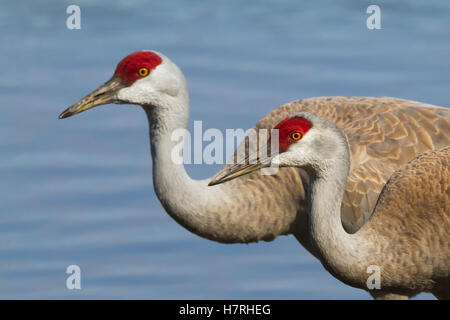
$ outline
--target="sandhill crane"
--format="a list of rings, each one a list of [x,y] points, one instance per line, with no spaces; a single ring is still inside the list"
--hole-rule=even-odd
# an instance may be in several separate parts
[[[263,152],[247,160],[247,164],[230,171],[218,179],[210,182],[215,185],[230,176],[236,177],[268,165],[300,167],[306,171],[310,179],[308,190],[309,229],[314,247],[318,250],[321,262],[330,273],[348,285],[368,290],[376,298],[406,298],[424,291],[433,293],[436,297],[450,299],[450,146],[426,152],[395,171],[383,188],[371,217],[356,233],[350,234],[344,230],[341,220],[341,205],[350,168],[349,146],[344,132],[334,123],[325,117],[312,113],[302,112],[285,119],[275,127],[279,132],[279,154],[268,156]],[[369,275],[366,271],[377,268],[380,276],[378,288],[366,286]]]
[[[317,256],[311,244],[307,224],[305,192],[302,182],[306,185],[308,177],[303,170],[295,168],[281,168],[276,176],[263,176],[257,173],[213,187],[208,187],[209,180],[193,180],[187,174],[183,165],[171,162],[171,150],[177,142],[171,141],[171,133],[176,129],[187,127],[189,112],[189,97],[185,79],[181,71],[169,58],[155,51],[138,51],[127,56],[118,64],[112,78],[104,84],[61,113],[60,118],[65,118],[102,104],[123,103],[141,105],[148,117],[153,168],[153,180],[155,191],[161,203],[170,216],[188,230],[202,237],[223,243],[247,243],[261,240],[270,241],[281,235],[293,234],[306,249]],[[450,111],[444,108],[406,100],[389,98],[325,97],[300,100],[286,104],[272,111],[257,124],[255,129],[269,129],[290,114],[300,111],[313,111],[328,117],[341,126],[349,139],[352,165],[341,210],[343,223],[346,230],[354,232],[362,225],[369,215],[384,184],[393,171],[422,152],[450,144]],[[229,169],[228,164],[216,176],[221,175]]]

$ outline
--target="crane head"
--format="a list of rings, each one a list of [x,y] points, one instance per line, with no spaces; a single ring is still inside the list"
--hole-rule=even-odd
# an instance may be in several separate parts
[[[66,118],[92,108],[96,106],[113,103],[120,104],[126,103],[152,106],[166,100],[170,97],[176,97],[185,85],[184,77],[176,65],[163,55],[153,51],[138,51],[129,55],[119,62],[112,78],[95,90],[68,108],[60,114],[59,119]]]
[[[342,147],[348,149],[346,138],[342,130],[330,120],[322,116],[309,112],[301,112],[293,115],[277,124],[273,129],[278,130],[278,152],[273,150],[269,156],[266,151],[269,149],[270,138],[265,146],[259,149],[255,154],[245,158],[241,162],[229,167],[226,167],[213,177],[209,184],[210,186],[222,183],[265,167],[273,166],[286,167],[284,166],[297,167],[301,167],[307,170],[311,169],[318,172],[322,169],[327,167],[327,162],[332,161],[335,157],[337,148]]]

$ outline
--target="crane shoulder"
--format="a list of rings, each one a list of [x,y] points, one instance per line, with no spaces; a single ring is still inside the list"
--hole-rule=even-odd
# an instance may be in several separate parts
[[[361,232],[370,229],[375,232],[376,236],[386,239],[382,252],[386,254],[385,261],[391,261],[385,265],[385,272],[395,274],[397,265],[410,268],[412,275],[420,271],[422,276],[426,275],[439,285],[434,289],[448,296],[450,287],[443,285],[450,282],[450,145],[443,148],[427,151],[396,170],[386,183],[380,195],[369,223],[361,228]],[[417,275],[416,280],[422,277]]]

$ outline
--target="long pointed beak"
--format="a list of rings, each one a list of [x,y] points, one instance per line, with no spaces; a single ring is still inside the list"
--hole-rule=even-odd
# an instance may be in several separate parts
[[[220,171],[214,176],[212,178],[208,185],[209,186],[213,186],[236,178],[253,172],[271,165],[271,161],[276,154],[268,155],[268,147],[269,143],[253,154],[247,156],[241,161],[237,163],[230,167]]]
[[[59,119],[66,118],[82,112],[97,106],[112,103],[118,102],[116,97],[119,90],[124,87],[124,85],[121,79],[117,77],[113,77],[108,81],[104,84],[68,108],[63,112],[59,115]]]

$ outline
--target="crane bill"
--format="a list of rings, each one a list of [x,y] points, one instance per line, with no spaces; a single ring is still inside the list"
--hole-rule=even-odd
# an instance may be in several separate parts
[[[269,142],[258,151],[252,154],[247,156],[241,161],[234,165],[230,166],[230,167],[220,171],[214,176],[212,178],[208,185],[209,186],[213,186],[236,178],[253,172],[258,170],[262,168],[269,167],[273,158],[278,152],[272,155],[268,155],[268,147],[270,144]]]
[[[221,174],[217,176],[214,176],[209,183],[208,186],[212,186],[231,180],[243,175],[253,172],[265,166],[265,165],[261,163],[256,163],[258,164],[254,164],[242,165],[234,170],[231,167],[230,170],[226,170],[225,172],[221,172]]]
[[[124,87],[124,85],[120,78],[114,77],[108,81],[104,84],[68,108],[63,112],[59,115],[59,119],[66,118],[82,112],[97,106],[112,103],[118,102],[116,97],[117,91]]]

